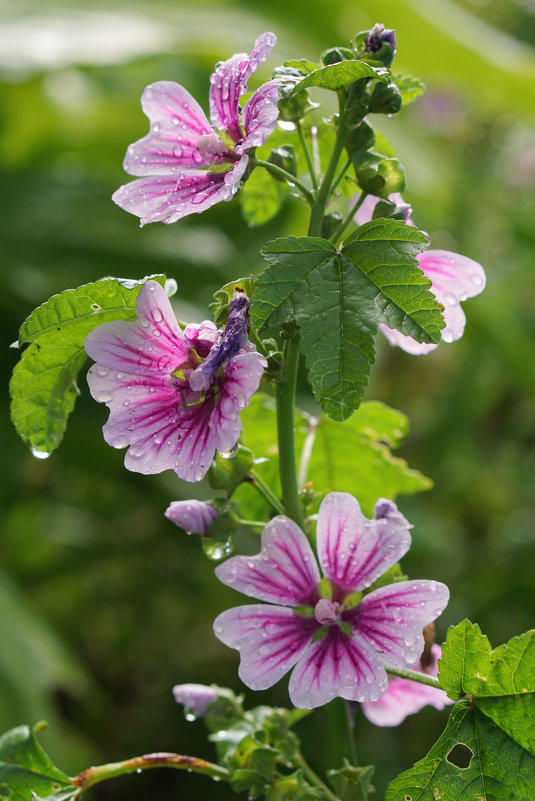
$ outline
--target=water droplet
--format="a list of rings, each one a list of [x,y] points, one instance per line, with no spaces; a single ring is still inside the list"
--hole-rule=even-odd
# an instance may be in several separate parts
[[[160,309],[156,307],[153,311],[153,318],[155,322],[161,322],[163,319],[163,315]]]
[[[50,452],[43,451],[32,447],[31,451],[32,455],[37,458],[42,460],[46,459],[50,456]]]
[[[478,274],[471,274],[470,279],[475,286],[478,287],[482,286],[483,282],[483,278]]]
[[[136,769],[136,773],[139,774],[143,773],[142,772],[142,770],[143,769],[140,768]]]
[[[95,394],[96,400],[103,403],[107,403],[112,400],[113,396],[110,392],[100,392]]]
[[[446,331],[442,333],[442,340],[447,343],[452,343],[453,341],[453,335],[450,331]]]
[[[116,375],[116,377],[118,380],[122,380],[126,375],[126,374],[127,373],[118,371]]]
[[[451,293],[446,293],[444,297],[447,304],[451,306],[455,306],[457,302],[457,300],[455,296]]]
[[[197,718],[197,716],[191,710],[186,708],[184,712],[185,719],[189,722],[194,722]]]

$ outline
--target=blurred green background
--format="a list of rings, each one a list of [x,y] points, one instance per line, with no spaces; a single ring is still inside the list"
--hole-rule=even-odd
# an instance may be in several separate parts
[[[250,48],[258,33],[273,29],[280,42],[260,77],[288,57],[311,57],[380,21],[398,32],[396,71],[417,75],[428,84],[428,93],[393,120],[381,118],[377,126],[390,138],[407,170],[409,199],[417,223],[431,234],[433,247],[456,250],[484,264],[489,280],[484,295],[465,304],[469,324],[462,340],[421,358],[410,357],[381,343],[378,363],[367,397],[382,400],[410,415],[412,430],[402,455],[436,482],[433,491],[399,501],[414,525],[414,546],[403,565],[410,576],[434,578],[450,584],[453,599],[438,624],[439,637],[464,615],[479,623],[495,645],[533,625],[533,564],[535,533],[535,403],[534,314],[535,180],[535,3],[531,0],[308,0],[159,2],[3,0],[0,4],[0,171],[2,365],[7,379],[17,354],[8,348],[26,314],[54,293],[109,274],[135,278],[161,271],[177,279],[179,316],[202,320],[213,291],[226,281],[261,269],[259,247],[273,235],[304,233],[301,210],[290,202],[269,225],[252,230],[242,219],[238,203],[223,204],[173,226],[153,225],[140,230],[136,219],[114,206],[109,196],[126,178],[121,167],[125,147],[148,130],[138,102],[144,85],[163,78],[181,82],[207,107],[208,77],[216,60]],[[170,474],[146,478],[123,470],[122,454],[107,447],[99,433],[108,411],[91,400],[83,377],[80,398],[61,449],[44,463],[33,458],[11,429],[5,391],[0,444],[4,454],[0,582],[0,730],[45,718],[52,724],[42,739],[62,768],[74,773],[97,761],[110,761],[157,749],[212,756],[200,723],[187,724],[171,696],[172,684],[190,681],[225,684],[242,690],[236,674],[237,656],[214,639],[210,624],[218,612],[235,602],[235,594],[213,581],[213,564],[202,557],[196,540],[185,536],[162,517],[168,503],[192,491]],[[447,716],[429,708],[394,731],[375,729],[359,716],[357,738],[362,761],[379,764],[378,800],[387,781],[429,750]],[[93,795],[100,799],[179,799],[216,790],[199,777],[157,771],[104,784]],[[301,727],[311,761],[320,769],[340,763],[320,711]],[[287,703],[286,679],[270,693],[248,694],[249,703]]]

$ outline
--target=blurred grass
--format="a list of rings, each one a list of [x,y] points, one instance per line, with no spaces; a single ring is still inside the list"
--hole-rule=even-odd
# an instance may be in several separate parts
[[[439,634],[466,615],[479,623],[495,645],[533,624],[532,570],[535,534],[535,399],[533,255],[535,243],[534,15],[527,2],[430,0],[331,1],[310,0],[303,16],[301,3],[273,2],[146,2],[41,2],[0,3],[0,166],[3,190],[0,196],[2,368],[7,378],[17,353],[7,349],[24,317],[50,294],[109,274],[134,278],[162,270],[179,281],[178,309],[181,317],[203,319],[212,292],[228,279],[260,269],[259,247],[272,236],[303,231],[301,210],[292,204],[262,229],[247,229],[236,204],[225,204],[173,226],[149,226],[140,232],[136,219],[113,206],[109,196],[126,178],[120,166],[126,146],[147,131],[138,100],[144,85],[162,78],[180,81],[206,106],[209,74],[216,60],[249,48],[260,31],[274,29],[280,41],[269,67],[293,55],[312,58],[378,20],[397,30],[399,53],[395,69],[420,76],[428,85],[429,93],[395,119],[380,122],[405,165],[415,220],[431,234],[432,246],[457,250],[483,263],[489,278],[486,293],[465,305],[469,324],[462,340],[418,360],[381,344],[375,375],[367,397],[382,400],[408,413],[413,431],[402,455],[436,482],[434,491],[402,501],[402,509],[415,524],[413,549],[403,564],[409,575],[436,578],[452,586],[452,603],[439,623]],[[90,400],[82,378],[82,395],[61,450],[45,463],[32,458],[10,428],[5,396],[0,441],[7,465],[0,480],[2,506],[0,668],[0,729],[46,717],[54,724],[45,737],[61,767],[73,773],[98,760],[109,761],[152,750],[181,750],[209,756],[201,724],[186,726],[170,695],[171,685],[192,680],[239,686],[236,655],[214,640],[210,621],[237,597],[213,580],[212,565],[201,558],[196,540],[183,535],[162,517],[169,500],[189,496],[190,488],[168,475],[147,478],[124,471],[121,453],[108,449],[98,432],[108,412]],[[445,721],[441,714],[427,710],[403,724],[403,735],[361,723],[358,736],[362,759],[379,763],[378,798],[386,780],[425,752]],[[154,773],[100,787],[97,798],[180,798],[207,791],[202,778]],[[321,770],[337,759],[327,744],[317,749],[316,731],[301,726],[313,760]],[[249,702],[287,703],[285,682],[270,693],[249,694]]]

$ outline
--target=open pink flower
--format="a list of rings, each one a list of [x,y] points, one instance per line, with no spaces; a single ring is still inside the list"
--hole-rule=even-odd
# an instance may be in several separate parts
[[[239,98],[246,92],[249,77],[268,56],[277,41],[274,33],[265,33],[257,39],[250,55],[240,53],[217,65],[210,79],[210,124],[201,107],[181,85],[170,81],[160,81],[146,87],[141,100],[142,107],[151,124],[149,134],[128,147],[123,166],[129,174],[142,177],[119,188],[112,198],[121,208],[140,217],[142,225],[157,221],[172,223],[192,213],[199,213],[221,201],[230,200],[237,190],[248,164],[247,151],[263,144],[275,128],[278,115],[278,80],[272,80],[260,87],[246,103],[240,116]]]
[[[221,336],[212,322],[208,321],[181,330],[164,289],[156,281],[147,281],[141,289],[136,300],[137,320],[111,322],[99,326],[86,337],[85,346],[88,355],[97,363],[88,371],[88,381],[93,398],[108,405],[111,413],[103,429],[105,440],[115,448],[129,447],[125,457],[125,466],[130,470],[150,475],[170,468],[187,481],[200,481],[209,468],[216,451],[228,452],[236,445],[241,429],[239,414],[257,389],[266,363],[246,340],[249,329],[248,310],[249,302],[245,295],[239,292],[231,302],[228,323]]]
[[[414,665],[423,649],[423,626],[435,619],[443,610],[449,598],[448,588],[439,582],[418,580],[394,583],[372,591],[362,597],[361,592],[370,586],[406,553],[410,545],[409,524],[392,501],[379,499],[371,522],[364,517],[356,500],[350,494],[334,492],[326,496],[320,507],[317,526],[317,546],[319,561],[330,592],[322,592],[320,571],[307,537],[293,521],[283,516],[273,517],[262,533],[262,550],[257,556],[235,556],[216,568],[216,575],[224,583],[244,593],[267,603],[241,606],[222,612],[214,623],[215,634],[223,643],[241,652],[239,675],[246,685],[256,690],[269,688],[293,667],[289,688],[290,699],[297,708],[310,708],[325,704],[336,696],[355,701],[377,700],[387,691],[388,681],[384,665],[399,668]]]
[[[377,701],[370,701],[363,704],[363,712],[371,722],[378,726],[397,726],[409,715],[414,714],[428,704],[442,711],[446,705],[453,703],[444,691],[439,689],[395,676],[390,676],[387,692]],[[430,659],[423,665],[423,656],[413,669],[434,677],[438,676],[438,661],[441,655],[441,649],[439,645],[433,644],[430,651]],[[424,652],[427,656],[429,652]]]
[[[427,250],[417,256],[418,265],[425,275],[431,282],[431,291],[444,307],[443,316],[447,326],[440,332],[442,341],[450,343],[462,337],[465,328],[466,318],[461,306],[461,302],[482,292],[486,283],[485,273],[481,265],[473,260],[456,253],[444,250]],[[419,355],[428,353],[438,346],[433,343],[421,343],[381,323],[379,327],[392,345],[398,346],[410,354]],[[354,217],[359,226],[371,220],[373,212],[379,198],[370,195],[365,200]],[[409,204],[405,204],[400,194],[390,194],[390,198],[405,216],[405,221],[410,225],[415,225],[410,217],[412,210]]]

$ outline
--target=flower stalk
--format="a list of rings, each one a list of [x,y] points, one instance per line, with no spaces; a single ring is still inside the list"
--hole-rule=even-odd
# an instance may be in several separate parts
[[[291,518],[302,528],[304,527],[303,513],[299,497],[295,452],[294,421],[295,391],[300,351],[299,337],[295,336],[285,342],[285,358],[286,380],[276,386],[277,425],[280,475],[284,508],[287,515]]]

